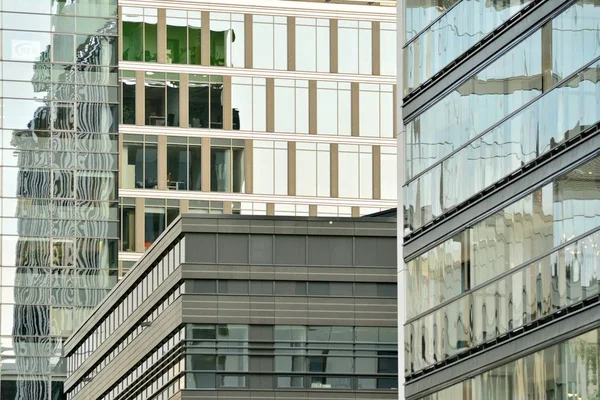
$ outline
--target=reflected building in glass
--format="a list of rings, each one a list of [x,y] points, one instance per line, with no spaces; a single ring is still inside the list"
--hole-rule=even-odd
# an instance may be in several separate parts
[[[116,1],[30,1],[4,2],[0,10],[2,15],[2,192],[0,347],[0,398],[10,400],[63,399],[63,383],[67,372],[62,353],[62,343],[88,315],[117,281],[119,224],[117,191],[118,151],[118,116],[117,29],[118,25]]]
[[[396,89],[396,16],[394,2],[255,1],[240,3],[215,0],[201,2],[178,2],[176,7],[120,0],[120,152],[121,156],[119,181],[121,230],[120,269],[125,273],[179,213],[357,217],[393,207],[396,199],[396,118],[394,97]]]
[[[405,399],[581,399],[598,399],[598,387],[600,307],[600,134],[600,4],[592,1],[504,2],[474,2],[462,0],[449,2],[409,2],[398,13],[406,18],[403,47],[402,112],[405,134],[401,138],[404,225],[399,232],[404,237],[402,250],[406,269],[403,273],[407,296],[398,303],[406,312],[403,331]]]

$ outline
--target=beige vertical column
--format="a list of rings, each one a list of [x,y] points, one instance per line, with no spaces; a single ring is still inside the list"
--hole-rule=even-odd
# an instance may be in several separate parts
[[[552,49],[552,19],[542,27],[542,69],[543,73],[542,80],[542,87],[544,92],[548,91],[552,87],[555,82],[554,81],[552,67],[553,58]]]
[[[378,145],[374,145],[372,148],[372,186],[373,199],[381,199],[381,147]]]
[[[359,87],[359,83],[353,82],[351,85],[351,119],[352,123],[351,128],[351,136],[359,136],[360,132],[360,121],[359,108],[360,100]]]
[[[332,19],[330,22],[330,65],[330,73],[338,73],[338,20]]]
[[[223,213],[228,215],[232,214],[232,202],[230,201],[226,201],[224,202],[223,203]]]
[[[145,252],[145,245],[144,247],[145,239],[145,199],[139,197],[135,199],[135,222],[136,220],[135,229],[135,251],[139,253]]]
[[[312,79],[309,83],[309,134],[317,134],[317,106],[318,108],[317,99],[317,82]]]
[[[339,144],[333,142],[330,146],[330,195],[333,199],[339,197]]]
[[[189,213],[189,200],[187,199],[181,199],[179,200],[180,214]]]
[[[317,205],[309,205],[309,216],[314,217],[318,216],[318,212]]]
[[[274,123],[275,125],[275,114],[274,116],[275,110],[274,106],[275,98],[274,100],[275,95],[274,78],[266,78],[266,108],[267,117],[266,115],[267,121],[266,120],[267,128],[267,132],[274,132],[275,130]]]
[[[245,153],[244,158],[245,166],[244,164],[245,184],[245,193],[249,194],[253,194],[253,140],[247,139],[245,142]]]
[[[189,75],[181,72],[180,77],[179,100],[179,111],[180,115],[179,120],[179,126],[183,128],[189,128]]]
[[[211,157],[210,156],[211,152],[210,151],[211,148],[210,143],[211,142],[210,138],[202,137],[201,154],[201,188],[203,192],[209,192],[211,187],[210,178]]]
[[[123,53],[123,35],[119,33],[118,38],[118,61],[123,61],[122,55]],[[118,32],[121,33],[123,32],[123,28],[122,26],[123,20],[122,21],[123,16],[123,13],[122,6],[118,6],[118,14],[119,18],[118,23]]]
[[[118,144],[119,160],[118,158],[119,165],[121,164],[123,157],[123,135],[117,135],[118,137]],[[123,184],[122,182],[123,180],[122,173],[123,175],[123,168],[119,168],[118,175],[118,188],[121,189]]]
[[[372,24],[372,75],[380,75],[381,56],[380,23],[379,21],[374,21]]]
[[[157,162],[158,184],[158,190],[166,190],[167,188],[167,151],[167,137],[163,135],[159,135],[157,145]]]
[[[275,215],[275,207],[274,203],[267,203],[266,206],[266,211],[267,215],[271,216]]]
[[[245,26],[244,28],[245,40],[245,68],[249,69],[253,68],[253,16],[250,14],[246,14],[244,17],[244,22]]]
[[[398,118],[398,112],[395,110],[398,110],[398,96],[397,85],[393,85],[393,105],[394,109],[393,118],[393,137],[397,139],[398,131],[398,124],[397,126]]]
[[[157,34],[157,59],[158,63],[164,64],[167,62],[166,51],[167,43],[166,20],[166,9],[162,8],[158,9]]]
[[[232,76],[223,76],[223,88],[222,97],[223,105],[222,103],[223,111],[223,128],[226,130],[233,130],[232,103]]]
[[[287,43],[288,65],[288,71],[296,71],[296,45],[295,47],[296,39],[296,30],[295,17],[287,17]]]
[[[210,56],[211,52],[210,45],[210,12],[204,10],[201,15],[201,64],[205,66],[210,66]]]
[[[296,196],[296,142],[288,142],[288,195],[292,196]]]
[[[135,74],[136,78],[135,95],[135,102],[136,122],[135,120],[136,125],[145,125],[145,71],[136,71]]]
[[[356,206],[352,206],[351,209],[351,217],[356,218],[360,217],[360,207]]]

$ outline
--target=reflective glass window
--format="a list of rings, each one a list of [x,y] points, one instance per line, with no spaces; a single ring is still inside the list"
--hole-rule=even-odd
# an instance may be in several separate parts
[[[372,23],[369,21],[356,21],[338,20],[338,73],[363,74],[372,74]]]
[[[304,80],[293,80],[275,79],[275,104],[274,108],[275,118],[275,131],[285,133],[308,133],[309,121],[309,98],[308,81]]]
[[[135,233],[136,229],[135,216],[135,199],[129,198],[121,198],[121,215],[120,219],[121,223],[121,251],[135,252]]]
[[[360,122],[359,127],[360,136],[387,137],[393,137],[394,105],[394,91],[392,85],[367,84],[361,83],[359,87],[359,107],[360,111],[359,118]]]
[[[121,168],[122,184],[122,188],[150,188],[148,189],[156,188],[158,183],[157,168],[157,137],[146,135],[128,135],[124,137]]]
[[[179,74],[167,74],[155,72],[146,72],[145,89],[145,124],[155,126],[179,126]]]
[[[288,68],[287,63],[287,17],[278,17],[259,15],[253,15],[253,67],[263,69],[276,69],[285,70]]]
[[[372,146],[343,145],[339,145],[339,154],[338,158],[339,162],[339,196],[353,198],[371,198],[373,193],[372,164]]]
[[[336,135],[351,135],[352,116],[351,95],[351,84],[347,82],[327,82],[319,81],[317,84],[317,133],[321,134]]]
[[[145,199],[145,236],[144,238],[145,248],[149,248],[152,244],[165,229],[179,214],[179,205],[177,200],[171,200]]]
[[[408,179],[424,170],[477,135],[540,94],[542,90],[541,33],[537,31],[439,101],[407,124],[406,147],[407,157],[406,170]],[[500,86],[499,82],[509,82]]]
[[[134,71],[123,71],[121,73],[121,116],[123,124],[136,124],[136,80]]]
[[[211,191],[218,192],[228,192],[241,193],[245,190],[244,187],[245,178],[244,171],[244,148],[245,144],[243,140],[217,139],[211,139]]]
[[[296,168],[296,194],[310,196],[329,196],[330,192],[330,145],[321,143],[308,143],[298,142],[296,145],[296,162],[301,168]]]
[[[245,33],[244,14],[220,13],[210,12],[210,32],[211,50],[210,65],[243,68],[245,61]]]
[[[257,194],[280,194],[284,195],[288,193],[288,142],[283,142],[261,141],[255,140],[253,143],[253,192]]]
[[[330,60],[330,33],[329,20],[325,19],[303,18],[296,18],[295,22],[296,26],[296,44],[296,71],[306,71],[329,72],[331,67],[329,66]]]
[[[122,15],[122,49],[123,53],[122,56],[124,61],[134,61],[157,62],[157,28],[158,18],[156,9],[144,8],[123,7]]]
[[[201,191],[201,138],[183,137],[167,137],[167,188],[170,190],[188,190]]]
[[[386,23],[382,22],[380,25],[380,74],[383,75],[396,76],[397,62],[396,23]]]
[[[190,127],[198,128],[223,129],[223,80],[222,76],[214,76],[189,74],[189,119]]]
[[[407,67],[405,72],[406,94],[429,79],[482,39],[488,34],[508,20],[531,2],[518,0],[500,3],[495,2],[483,3],[468,1],[461,1],[409,44],[405,50]],[[480,23],[467,24],[463,21],[480,21]]]
[[[233,130],[255,131],[266,131],[266,78],[250,78],[232,77],[232,93],[231,95]]]

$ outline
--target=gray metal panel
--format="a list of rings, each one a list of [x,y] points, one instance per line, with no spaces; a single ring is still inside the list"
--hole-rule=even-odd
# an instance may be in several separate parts
[[[311,265],[344,266],[349,266],[353,265],[352,255],[353,241],[351,236],[308,236],[308,264]]]
[[[185,233],[186,247],[186,260],[194,260],[195,262],[216,263],[217,259],[217,237],[216,233],[193,233],[191,234]]]
[[[499,366],[523,357],[529,354],[579,335],[596,328],[600,327],[600,304],[596,304],[566,315],[527,333],[517,336],[471,356],[451,364],[444,368],[410,382],[406,386],[406,399],[416,399]]]
[[[218,240],[218,262],[222,263],[245,264],[249,264],[249,236],[246,234],[219,234],[217,238]]]
[[[405,243],[403,248],[405,260],[409,260],[428,249],[433,247],[479,220],[515,201],[534,188],[539,187],[548,182],[561,173],[579,163],[584,159],[596,153],[600,147],[600,135],[596,134],[564,151],[553,158],[526,172],[505,186],[500,188],[494,192],[453,215],[446,218],[421,235]]]
[[[250,263],[255,264],[273,264],[273,235],[259,235],[255,234],[250,236]]]
[[[387,266],[396,268],[397,264],[397,243],[396,238],[368,237],[355,237],[355,264],[359,266]]]
[[[297,235],[289,236],[277,235],[274,242],[275,250],[274,248],[275,264],[286,265],[306,265],[306,236]]]

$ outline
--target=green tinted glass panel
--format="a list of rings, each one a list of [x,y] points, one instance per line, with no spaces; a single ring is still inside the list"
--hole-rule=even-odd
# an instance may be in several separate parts
[[[123,61],[142,61],[143,45],[143,30],[142,23],[138,22],[129,22],[123,21],[123,34],[122,38],[123,54]]]
[[[157,62],[157,25],[155,24],[145,23],[145,44],[144,61],[149,62]]]
[[[199,65],[201,64],[201,28],[189,27],[189,54],[190,58],[189,62],[190,64]]]
[[[183,26],[167,26],[167,56],[168,60],[172,63],[179,64],[187,64],[187,27]]]

